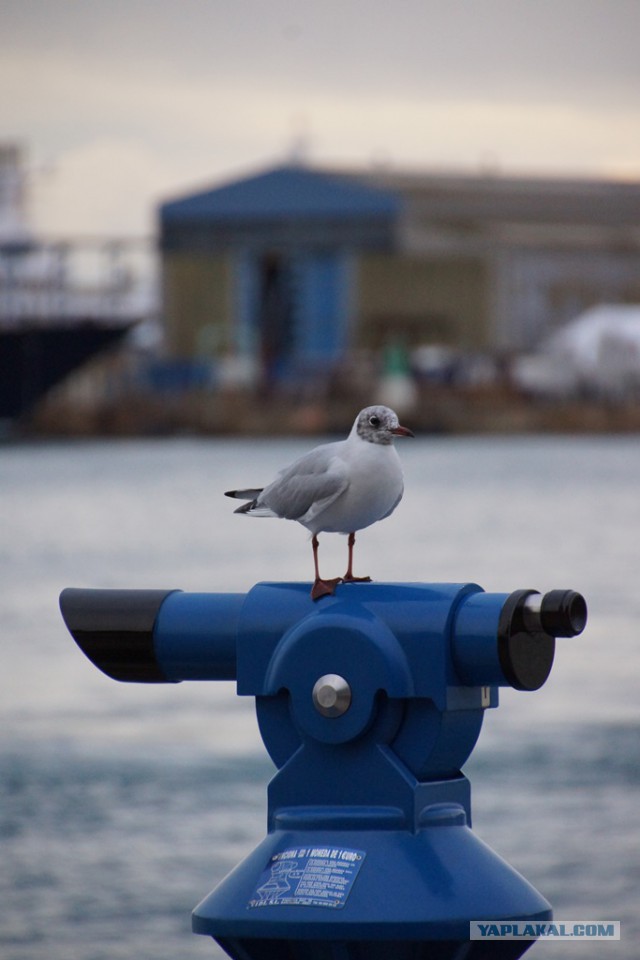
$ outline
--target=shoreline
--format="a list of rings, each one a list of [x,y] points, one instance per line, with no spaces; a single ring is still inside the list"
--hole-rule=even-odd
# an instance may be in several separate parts
[[[349,396],[308,397],[284,394],[261,396],[237,392],[192,391],[188,393],[163,395],[133,394],[108,401],[75,401],[63,394],[49,396],[34,412],[9,426],[8,437],[43,440],[59,437],[123,437],[168,436],[186,434],[209,436],[280,436],[342,434],[349,429],[358,410],[374,402],[386,402],[375,392],[366,396],[360,390]],[[406,423],[418,433],[451,435],[552,434],[640,434],[640,402],[604,400],[595,398],[543,400],[526,396],[507,387],[457,388],[428,385],[420,387],[416,401],[410,406],[396,409]]]

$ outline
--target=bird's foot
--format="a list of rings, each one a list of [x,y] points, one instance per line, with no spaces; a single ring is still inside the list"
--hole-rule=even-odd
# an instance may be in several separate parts
[[[311,596],[313,600],[317,600],[324,596],[333,595],[338,584],[341,583],[343,578],[340,577],[328,580],[317,578],[314,583],[311,592]]]
[[[371,577],[367,576],[361,577],[357,577],[351,574],[347,573],[342,579],[343,582],[348,583],[367,583],[372,582]]]

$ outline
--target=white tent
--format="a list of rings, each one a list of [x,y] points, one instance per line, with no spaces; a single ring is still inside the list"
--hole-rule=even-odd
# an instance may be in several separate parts
[[[530,392],[544,394],[570,394],[582,389],[610,397],[626,397],[640,394],[640,304],[602,304],[588,310],[550,336],[541,346],[537,353],[520,358],[514,368],[514,378],[519,385]]]
[[[582,385],[609,394],[625,394],[640,386],[640,304],[602,304],[588,310],[551,336],[545,345],[544,352],[564,362]]]

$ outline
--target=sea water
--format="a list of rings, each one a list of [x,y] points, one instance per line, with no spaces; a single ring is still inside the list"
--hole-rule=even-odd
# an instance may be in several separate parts
[[[190,933],[190,910],[265,835],[266,785],[274,772],[259,738],[251,699],[237,698],[232,682],[149,686],[117,683],[100,674],[77,649],[58,612],[58,595],[65,586],[151,588],[245,592],[257,581],[310,579],[313,564],[307,534],[297,523],[235,516],[223,490],[267,483],[279,468],[310,447],[309,440],[186,439],[10,445],[0,448],[0,956],[5,960],[186,960],[223,955],[211,939]],[[499,438],[422,438],[397,442],[405,468],[406,494],[393,517],[357,535],[355,572],[390,581],[474,581],[489,591],[574,588],[589,601],[589,623],[582,637],[559,640],[552,676],[537,693],[501,692],[501,707],[487,712],[479,743],[464,770],[472,782],[474,830],[550,899],[557,919],[622,920],[620,943],[537,943],[528,955],[548,960],[640,957],[640,683],[640,438]],[[346,539],[321,536],[321,571],[333,577],[346,567]]]

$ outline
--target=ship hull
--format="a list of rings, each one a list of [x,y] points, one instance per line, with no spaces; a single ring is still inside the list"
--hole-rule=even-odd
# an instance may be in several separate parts
[[[49,323],[45,326],[36,324],[21,323],[19,328],[0,331],[0,419],[14,420],[29,412],[44,395],[79,367],[95,356],[115,345],[124,338],[131,326],[120,323],[95,323],[87,321],[78,323]]]

